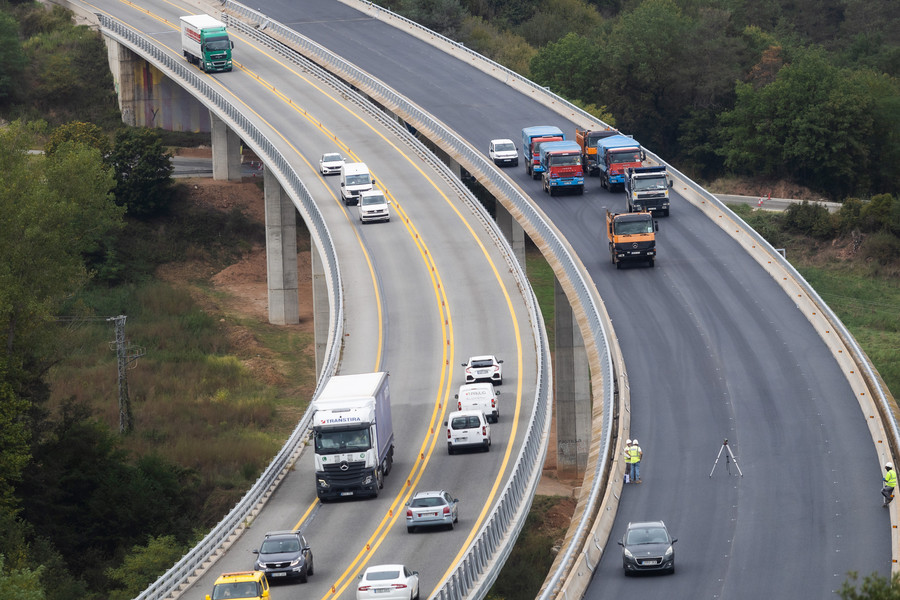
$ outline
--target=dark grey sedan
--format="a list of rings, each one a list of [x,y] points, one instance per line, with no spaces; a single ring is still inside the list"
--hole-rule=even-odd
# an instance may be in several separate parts
[[[303,535],[298,531],[277,531],[267,533],[259,550],[252,551],[258,555],[255,565],[255,570],[263,571],[270,582],[280,579],[298,579],[302,583],[306,583],[308,576],[313,575],[313,557],[311,548]]]
[[[671,537],[663,521],[652,521],[650,522],[637,522],[629,523],[622,540],[618,542],[623,548],[623,565],[625,576],[641,572],[661,572],[674,573],[675,568],[674,551],[673,545],[678,540]]]

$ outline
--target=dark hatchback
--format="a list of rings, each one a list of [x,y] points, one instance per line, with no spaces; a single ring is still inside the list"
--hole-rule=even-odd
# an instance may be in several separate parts
[[[255,565],[256,570],[264,572],[268,580],[272,582],[282,579],[294,579],[299,578],[300,582],[305,583],[309,575],[313,575],[313,556],[311,548],[303,536],[297,531],[277,531],[267,533],[260,549],[252,551],[258,555]]]
[[[619,543],[623,548],[623,567],[625,575],[642,572],[661,572],[674,573],[675,568],[674,551],[673,545],[678,540],[671,537],[663,521],[653,521],[651,522],[637,522],[629,523],[623,538]]]

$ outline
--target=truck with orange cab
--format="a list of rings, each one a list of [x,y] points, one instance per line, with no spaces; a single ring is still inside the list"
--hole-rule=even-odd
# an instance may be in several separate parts
[[[558,191],[571,190],[578,194],[584,194],[584,175],[582,167],[582,158],[580,146],[575,141],[558,141],[556,142],[543,142],[540,146],[540,162],[543,170],[542,175],[542,188],[552,196]]]
[[[644,154],[642,147],[634,139],[624,135],[616,135],[601,139],[597,143],[597,158],[602,187],[612,191],[614,187],[624,186],[625,180],[624,170],[628,168],[641,167]]]
[[[270,598],[269,585],[265,575],[262,571],[241,571],[224,573],[216,579],[212,593],[205,596],[206,600],[239,599],[265,600]]]
[[[658,229],[658,225],[650,212],[628,213],[612,213],[606,210],[606,224],[611,262],[621,269],[622,262],[646,262],[650,267],[654,266],[656,254],[656,244],[655,233]]]
[[[591,130],[584,128],[576,127],[575,134],[575,140],[580,146],[582,153],[582,163],[585,174],[593,176],[599,174],[599,165],[597,159],[597,144],[601,139],[620,134],[617,130],[610,128],[595,130]]]
[[[539,150],[541,142],[554,141],[565,141],[565,136],[560,128],[553,126],[533,126],[524,128],[523,127],[522,134],[523,145],[522,149],[527,173],[534,179],[539,179],[541,171]]]

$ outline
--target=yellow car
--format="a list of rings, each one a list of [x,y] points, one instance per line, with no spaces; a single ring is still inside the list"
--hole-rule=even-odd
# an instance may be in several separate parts
[[[260,571],[242,571],[240,572],[223,573],[215,582],[212,595],[206,595],[206,600],[241,599],[250,599],[261,600],[270,598],[268,583],[264,573]]]

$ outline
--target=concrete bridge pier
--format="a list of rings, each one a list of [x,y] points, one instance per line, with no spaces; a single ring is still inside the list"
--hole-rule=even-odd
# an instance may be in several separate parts
[[[210,112],[213,178],[219,180],[240,181],[242,177],[241,168],[241,142],[239,137],[226,123]]]
[[[496,202],[495,215],[496,223],[503,234],[512,247],[514,257],[518,262],[524,272],[526,272],[525,251],[525,231],[500,202]]]
[[[554,363],[557,445],[557,471],[559,479],[583,480],[587,464],[590,442],[592,417],[590,373],[586,348],[569,302],[558,280],[555,283],[555,359]]]
[[[269,323],[278,325],[295,324],[299,323],[298,269],[297,252],[296,208],[272,172],[267,168],[264,173],[264,191]]]

